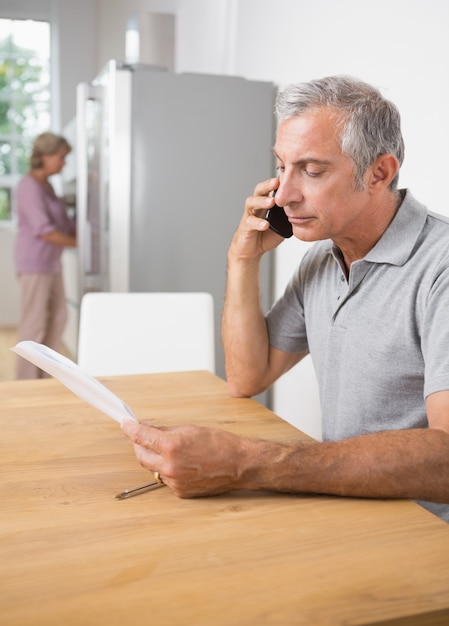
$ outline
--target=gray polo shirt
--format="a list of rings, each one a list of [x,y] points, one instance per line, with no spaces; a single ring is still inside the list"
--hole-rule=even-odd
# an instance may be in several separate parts
[[[274,347],[287,352],[310,352],[318,380],[323,424],[323,439],[334,440],[385,430],[427,427],[425,396],[435,392],[449,389],[449,219],[430,212],[407,191],[404,199],[395,217],[379,241],[365,257],[353,263],[347,280],[340,253],[330,240],[318,242],[307,252],[282,296],[267,315],[270,342]],[[449,505],[425,505],[449,521]]]

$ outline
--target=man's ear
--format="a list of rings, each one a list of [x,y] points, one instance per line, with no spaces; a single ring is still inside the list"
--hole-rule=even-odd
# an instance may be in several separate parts
[[[399,171],[399,163],[396,157],[391,154],[385,154],[380,156],[379,156],[367,172],[368,176],[366,182],[367,186],[374,192],[377,192],[388,187]]]

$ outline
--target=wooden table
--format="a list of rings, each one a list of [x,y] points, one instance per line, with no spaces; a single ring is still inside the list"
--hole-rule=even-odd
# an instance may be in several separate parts
[[[218,497],[180,501],[166,487],[126,500],[116,500],[115,493],[148,480],[152,476],[138,465],[131,446],[115,422],[83,402],[55,380],[0,383],[0,507],[0,622],[1,626],[178,625],[187,626],[338,625],[449,625],[449,526],[411,502],[369,500],[240,492]],[[251,399],[230,399],[223,381],[203,371],[100,379],[132,407],[138,418],[166,424],[188,422],[213,425],[245,435],[290,440],[305,436]]]

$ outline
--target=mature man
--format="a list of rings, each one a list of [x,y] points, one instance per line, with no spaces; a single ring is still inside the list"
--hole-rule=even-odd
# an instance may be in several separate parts
[[[449,220],[430,212],[407,191],[396,189],[404,151],[398,109],[370,85],[349,77],[337,76],[290,86],[279,93],[276,105],[278,129],[274,152],[280,177],[261,182],[246,202],[245,211],[228,253],[228,280],[223,325],[228,384],[232,396],[251,396],[265,389],[310,352],[318,379],[323,420],[323,442],[290,444],[241,438],[223,431],[193,427],[158,428],[126,422],[122,428],[134,443],[137,457],[144,466],[158,473],[179,497],[215,494],[235,489],[271,490],[385,498],[411,498],[449,522]],[[284,294],[265,317],[261,309],[258,279],[261,256],[283,242],[264,219],[267,209],[274,207],[273,191],[278,205],[284,207],[296,238],[316,242],[306,254]]]

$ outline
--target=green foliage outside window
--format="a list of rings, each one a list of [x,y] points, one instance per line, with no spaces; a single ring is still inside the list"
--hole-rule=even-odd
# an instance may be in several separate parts
[[[45,22],[36,22],[29,20],[12,20],[0,19],[0,220],[10,220],[15,185],[28,168],[28,161],[32,142],[37,135],[50,128],[49,107],[50,102],[49,79],[49,24]]]
[[[10,195],[9,190],[5,189],[0,189],[0,220],[5,220],[10,219]]]

